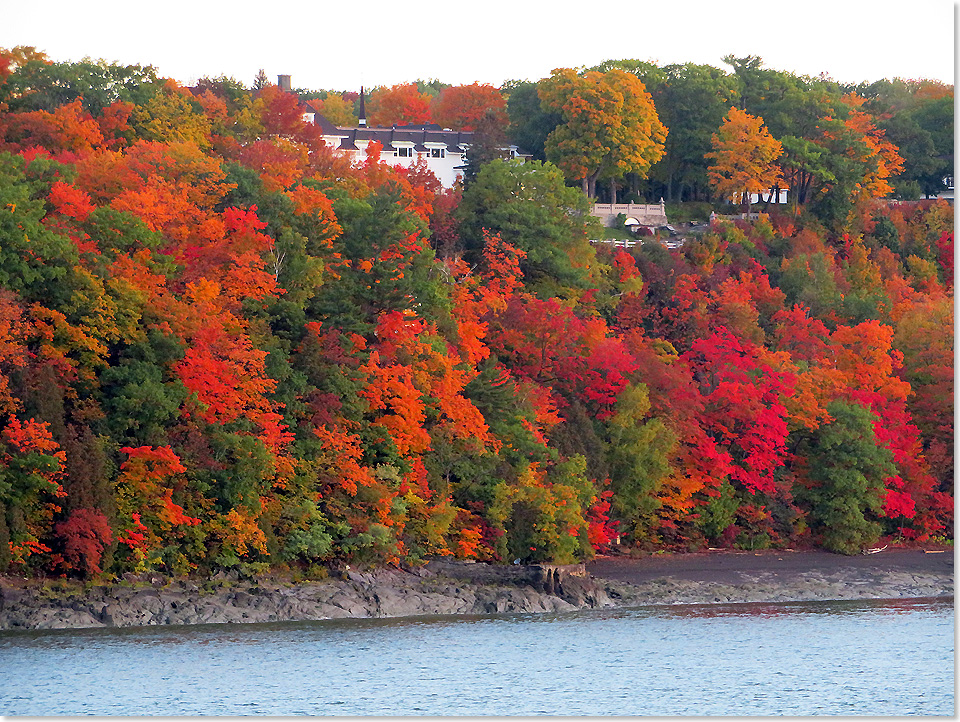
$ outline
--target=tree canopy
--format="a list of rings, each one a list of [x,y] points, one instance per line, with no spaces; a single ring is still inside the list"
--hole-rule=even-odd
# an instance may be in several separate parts
[[[735,60],[733,74],[628,60],[504,88],[511,131],[542,139],[554,162],[477,156],[469,183],[445,190],[424,163],[401,168],[382,161],[376,146],[356,163],[325,146],[318,126],[305,121],[297,96],[261,79],[250,89],[228,78],[206,79],[189,89],[146,70],[116,70],[127,85],[97,84],[99,63],[58,64],[23,47],[0,52],[0,572],[39,577],[284,572],[304,579],[350,565],[418,564],[437,555],[498,562],[576,562],[610,550],[821,548],[852,554],[876,543],[941,541],[953,533],[953,206],[935,198],[891,203],[900,167],[918,184],[934,166],[911,165],[948,148],[935,127],[951,88],[909,83],[851,89],[764,69],[759,59]],[[803,198],[751,220],[715,220],[680,243],[608,244],[581,188],[584,178],[609,181],[632,194],[657,192],[671,173],[691,197],[703,192],[709,159],[694,157],[716,135],[715,164],[731,195],[771,183],[777,165]],[[450,88],[438,81],[403,83],[396,109],[428,113]],[[671,146],[660,119],[670,117],[690,146]],[[760,178],[735,177],[736,164],[749,159]],[[335,92],[315,97],[345,106],[355,97]],[[495,97],[482,116],[497,125]],[[894,138],[917,140],[904,151]]]
[[[629,172],[645,176],[653,164],[662,157],[667,130],[660,121],[652,100],[643,83],[635,76],[618,69],[613,69],[604,73],[590,71],[580,74],[570,69],[555,70],[538,91],[542,102],[559,114],[562,120],[546,139],[546,157],[560,167],[569,179],[581,182],[585,194],[593,198],[597,179],[616,179]]]
[[[710,181],[717,193],[736,202],[741,202],[749,209],[751,194],[767,192],[777,186],[781,179],[781,172],[776,163],[782,153],[782,146],[763,125],[763,120],[731,107],[718,132],[712,136],[713,150],[705,155],[715,161],[708,170]]]

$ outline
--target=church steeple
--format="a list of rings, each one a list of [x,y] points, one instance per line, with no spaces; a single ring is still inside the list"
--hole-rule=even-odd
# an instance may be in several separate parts
[[[364,89],[361,85],[360,95],[359,112],[359,127],[366,127],[366,117],[364,95]]]

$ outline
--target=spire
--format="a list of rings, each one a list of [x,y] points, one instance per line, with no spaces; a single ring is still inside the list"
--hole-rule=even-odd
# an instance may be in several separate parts
[[[364,97],[364,89],[361,85],[360,95],[359,114],[359,127],[366,127],[366,117]]]

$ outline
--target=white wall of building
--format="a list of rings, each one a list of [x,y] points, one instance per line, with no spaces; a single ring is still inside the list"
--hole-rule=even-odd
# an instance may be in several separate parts
[[[388,165],[408,168],[414,165],[418,159],[423,158],[427,166],[436,176],[441,184],[447,188],[453,187],[457,181],[463,177],[463,171],[457,167],[464,165],[465,161],[462,153],[452,153],[440,144],[426,144],[428,150],[424,152],[413,149],[411,156],[398,156],[398,147],[409,147],[413,148],[413,144],[404,142],[396,142],[393,146],[382,148],[380,160]],[[347,150],[339,152],[349,155],[354,163],[363,162],[366,158],[366,149],[370,141],[364,140],[356,140],[357,151]],[[324,141],[331,147],[338,148],[340,139],[325,136]],[[431,145],[444,151],[442,158],[433,157]]]
[[[779,193],[774,197],[774,189],[770,189],[770,191],[758,194],[759,193],[751,193],[750,204],[755,204],[761,202],[767,202],[769,198],[774,198],[770,202],[777,204],[786,204],[788,201],[788,189],[778,189]]]

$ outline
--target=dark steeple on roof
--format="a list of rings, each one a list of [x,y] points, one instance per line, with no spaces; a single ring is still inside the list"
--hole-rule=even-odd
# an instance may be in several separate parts
[[[364,89],[361,85],[360,95],[359,114],[359,124],[362,128],[366,126],[366,117],[364,95]]]

